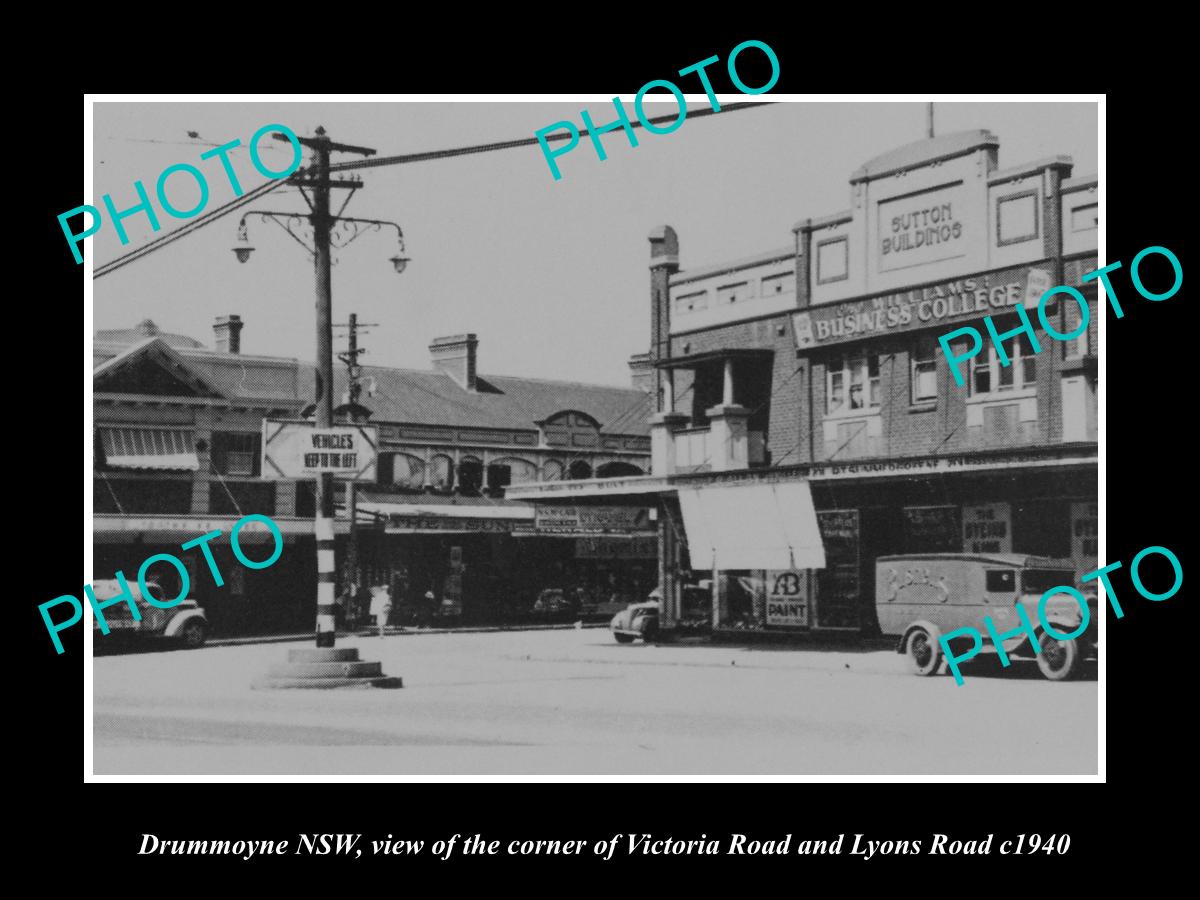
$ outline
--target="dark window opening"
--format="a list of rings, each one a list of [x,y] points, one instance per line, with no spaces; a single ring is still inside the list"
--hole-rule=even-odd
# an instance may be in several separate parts
[[[468,459],[460,462],[458,469],[457,489],[460,494],[468,496],[478,496],[483,486],[483,467],[480,461],[472,459]]]
[[[987,570],[985,574],[985,590],[990,593],[1015,593],[1015,574],[1013,570],[1006,569],[1004,570]]]

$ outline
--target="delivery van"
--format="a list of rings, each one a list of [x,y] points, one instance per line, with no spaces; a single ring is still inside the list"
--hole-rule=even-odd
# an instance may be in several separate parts
[[[1098,616],[1096,595],[1093,586],[1079,587],[1071,561],[1008,553],[973,554],[931,553],[879,557],[876,562],[876,608],[882,634],[897,636],[897,652],[907,655],[916,674],[931,675],[940,670],[944,655],[939,638],[960,628],[973,628],[984,636],[983,654],[997,652],[983,623],[989,616],[998,635],[1021,627],[1016,607],[1021,605],[1036,630],[1041,652],[1037,652],[1024,631],[1002,642],[1010,659],[1035,659],[1044,677],[1058,682],[1077,675],[1084,660],[1097,654]],[[1086,596],[1089,618],[1087,629],[1077,637],[1059,641],[1046,633],[1038,614],[1038,603],[1045,592],[1058,585],[1074,587]],[[1083,614],[1078,602],[1069,594],[1056,594],[1047,602],[1045,619],[1061,635],[1077,630]],[[974,645],[972,634],[950,640],[956,656]]]

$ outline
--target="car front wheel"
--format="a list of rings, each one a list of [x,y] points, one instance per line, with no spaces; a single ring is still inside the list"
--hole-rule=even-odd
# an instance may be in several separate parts
[[[1037,657],[1037,663],[1040,670],[1047,679],[1053,681],[1062,681],[1070,679],[1078,672],[1082,658],[1078,642],[1074,639],[1059,641],[1043,634],[1041,651]]]
[[[179,636],[184,647],[189,649],[201,647],[205,643],[206,637],[206,628],[204,623],[199,621],[194,620],[186,623],[180,631]]]
[[[929,676],[937,672],[942,656],[940,644],[935,640],[929,632],[922,628],[918,628],[910,634],[907,644],[907,654],[915,673],[922,676]]]

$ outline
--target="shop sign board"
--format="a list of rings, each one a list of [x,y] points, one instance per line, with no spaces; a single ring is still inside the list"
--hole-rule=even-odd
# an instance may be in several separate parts
[[[1011,524],[1011,505],[1006,502],[969,505],[963,507],[963,551],[970,553],[1012,553]]]
[[[867,298],[812,306],[793,316],[797,346],[800,350],[928,328],[1000,314],[1019,306],[1028,306],[1032,296],[1035,307],[1050,279],[1043,262],[1035,266],[1026,265],[947,280]]]
[[[771,626],[808,627],[810,623],[807,583],[808,573],[804,571],[788,570],[768,570],[765,574],[766,625]]]
[[[653,530],[649,508],[633,506],[570,506],[545,504],[536,506],[534,527],[537,532],[555,534],[627,534],[631,532],[648,532]]]

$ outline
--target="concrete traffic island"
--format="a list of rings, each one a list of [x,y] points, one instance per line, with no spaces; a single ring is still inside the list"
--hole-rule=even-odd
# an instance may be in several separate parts
[[[322,689],[346,687],[402,688],[402,678],[382,675],[382,662],[360,661],[358,648],[289,648],[287,663],[273,664],[266,675],[255,680],[252,684],[253,689]]]

